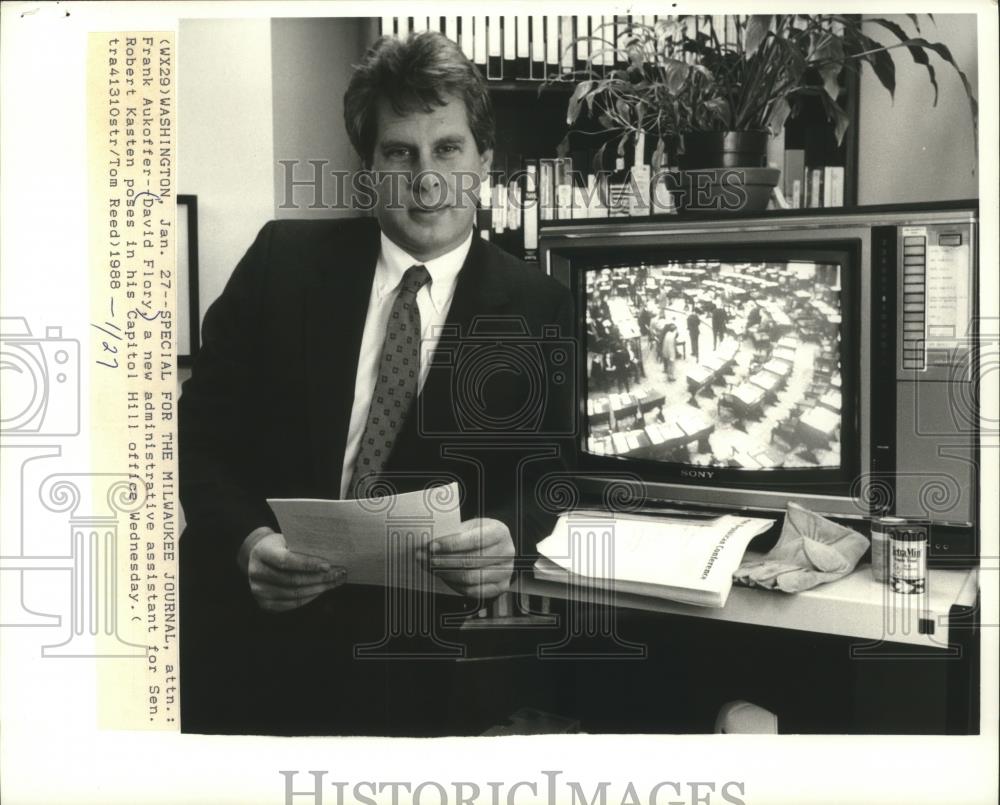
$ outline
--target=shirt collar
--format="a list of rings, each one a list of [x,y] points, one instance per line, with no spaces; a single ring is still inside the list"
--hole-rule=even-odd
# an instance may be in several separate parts
[[[407,268],[419,263],[425,266],[431,278],[429,289],[430,299],[439,312],[451,297],[457,277],[471,246],[473,234],[471,229],[469,235],[461,244],[452,250],[436,258],[421,262],[410,255],[386,236],[384,232],[380,234],[380,252],[376,268],[375,289],[380,300],[397,289]]]

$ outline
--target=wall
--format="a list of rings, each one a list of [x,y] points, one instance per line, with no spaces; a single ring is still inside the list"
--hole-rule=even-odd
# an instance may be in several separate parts
[[[274,217],[273,174],[273,128],[271,90],[271,32],[269,20],[195,20],[180,20],[178,34],[178,193],[198,195],[200,287],[201,314],[222,291],[224,284],[264,223]]]
[[[179,191],[199,196],[202,311],[220,293],[230,273],[264,222],[275,217],[331,217],[353,213],[343,210],[308,210],[312,191],[296,190],[299,209],[282,209],[284,174],[276,160],[307,160],[326,159],[331,167],[350,170],[359,166],[343,127],[341,101],[352,65],[360,59],[367,44],[374,40],[377,21],[372,18],[292,19],[182,20],[179,29]],[[868,204],[974,197],[978,195],[967,103],[958,78],[946,63],[932,55],[941,91],[937,107],[924,69],[914,64],[906,52],[896,51],[897,87],[894,102],[868,69],[863,72],[859,116],[859,203]],[[977,75],[975,18],[971,15],[940,15],[922,25],[925,37],[947,44],[975,87]],[[887,44],[892,39],[890,32],[870,25],[872,35]],[[891,18],[911,32],[913,24],[902,14]]]
[[[894,51],[896,67],[896,88],[894,101],[868,67],[863,70],[860,88],[858,198],[860,204],[930,201],[978,197],[978,173],[975,168],[975,153],[968,102],[959,77],[951,66],[935,54],[929,55],[940,87],[937,107],[933,106],[933,91],[925,68],[915,64],[904,49]],[[920,35],[905,15],[889,16],[910,34],[947,45],[959,66],[966,74],[977,96],[977,39],[974,15],[935,14],[935,23],[922,16]],[[886,45],[896,39],[887,29],[868,23],[866,33]]]
[[[314,174],[307,160],[325,160],[329,169],[354,171],[360,167],[360,161],[349,142],[344,126],[342,100],[350,75],[350,67],[361,60],[370,38],[371,18],[311,19],[284,18],[271,20],[271,60],[273,67],[274,153],[274,193],[276,218],[339,217],[356,213],[343,209],[332,209],[338,195],[333,182],[326,181],[322,195],[310,187],[294,188],[290,201],[286,188],[286,170],[278,160],[295,160],[299,162],[292,175],[295,180],[310,180]],[[327,205],[322,209],[309,209],[315,201]],[[289,202],[296,204],[294,210],[282,207]]]

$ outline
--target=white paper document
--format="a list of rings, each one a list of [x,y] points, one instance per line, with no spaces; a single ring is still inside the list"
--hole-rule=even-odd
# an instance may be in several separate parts
[[[459,531],[461,521],[457,483],[413,492],[359,500],[269,499],[268,503],[276,516],[290,550],[323,559],[347,569],[347,583],[401,587],[439,592],[452,592],[437,578],[432,576],[416,558],[415,551],[433,540]]]
[[[732,575],[740,563],[750,541],[773,525],[773,520],[728,515],[710,519],[687,519],[657,516],[592,514],[584,512],[571,512],[560,517],[552,534],[537,545],[540,557],[535,566],[535,575],[541,579],[580,584],[585,582],[600,587],[705,606],[723,607],[732,585]]]

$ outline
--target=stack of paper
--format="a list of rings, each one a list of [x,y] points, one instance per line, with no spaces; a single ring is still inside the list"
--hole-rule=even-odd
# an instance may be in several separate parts
[[[347,570],[347,583],[399,587],[448,593],[452,592],[436,575],[432,577],[416,557],[416,551],[439,537],[460,531],[461,521],[457,484],[373,499],[355,500],[270,499],[268,503],[274,512],[290,550],[324,559]]]
[[[728,515],[712,519],[698,519],[637,515],[613,515],[590,512],[571,512],[560,517],[552,534],[537,545],[540,556],[535,565],[535,576],[540,579],[582,585],[588,585],[704,606],[724,607],[732,585],[732,575],[739,565],[750,541],[773,525],[773,520]]]

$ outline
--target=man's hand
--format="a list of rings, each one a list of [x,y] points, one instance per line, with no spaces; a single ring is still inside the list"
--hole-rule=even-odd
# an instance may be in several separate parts
[[[275,612],[285,611],[301,607],[328,590],[336,588],[346,581],[346,568],[331,565],[324,560],[289,551],[283,534],[271,533],[258,540],[249,553],[247,564],[247,573],[251,591],[259,606],[265,610]]]
[[[515,549],[508,526],[498,520],[486,518],[477,518],[462,522],[460,532],[433,540],[422,555],[431,571],[452,588],[470,598],[481,599],[493,598],[509,589],[514,566]]]

